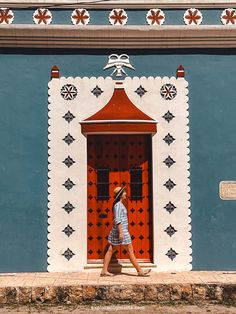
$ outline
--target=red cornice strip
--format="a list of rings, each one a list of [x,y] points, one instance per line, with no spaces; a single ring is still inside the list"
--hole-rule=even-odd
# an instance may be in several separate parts
[[[117,133],[122,134],[132,133],[147,134],[153,134],[157,132],[157,129],[155,121],[154,123],[101,123],[86,124],[86,123],[81,124],[82,133],[87,134],[104,134],[106,133],[113,134]]]

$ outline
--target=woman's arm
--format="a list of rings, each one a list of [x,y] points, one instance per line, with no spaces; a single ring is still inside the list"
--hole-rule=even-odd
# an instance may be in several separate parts
[[[121,224],[118,224],[117,227],[119,235],[119,240],[122,242],[124,238],[124,236],[121,226]]]

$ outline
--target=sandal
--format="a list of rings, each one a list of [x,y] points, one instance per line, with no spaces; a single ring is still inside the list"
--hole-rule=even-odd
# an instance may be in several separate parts
[[[141,272],[138,272],[138,276],[143,277],[149,277],[150,275],[151,269],[146,270]]]
[[[100,275],[102,277],[110,277],[114,276],[114,274],[107,272],[101,272]]]

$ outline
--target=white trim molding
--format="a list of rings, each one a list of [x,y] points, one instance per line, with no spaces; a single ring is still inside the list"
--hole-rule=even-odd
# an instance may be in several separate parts
[[[227,26],[223,25],[215,26],[205,26],[201,25],[197,27],[184,25],[180,26],[168,26],[162,25],[161,27],[149,26],[126,26],[122,27],[102,26],[79,26],[75,27],[72,25],[49,25],[45,26],[41,25],[0,25],[0,47],[25,48],[92,48],[90,49],[99,48],[132,48],[136,49],[175,48],[236,48],[236,30],[235,26]]]
[[[48,201],[48,271],[52,272],[63,271],[69,272],[82,270],[87,264],[87,142],[86,137],[82,134],[79,122],[89,117],[101,109],[111,99],[116,82],[110,77],[103,78],[73,77],[52,78],[49,84],[49,144]],[[152,137],[153,183],[153,250],[154,262],[157,266],[155,271],[186,271],[191,270],[191,237],[189,159],[188,83],[184,78],[183,68],[181,67],[178,78],[172,77],[143,77],[125,78],[124,83],[125,91],[132,102],[142,111],[158,122],[157,133]],[[93,89],[100,90],[99,96]]]
[[[105,9],[110,9],[122,7],[126,9],[128,8],[133,9],[149,9],[154,7],[163,8],[188,8],[192,7],[203,8],[217,8],[236,7],[236,0],[213,0],[215,1],[207,0],[162,0],[164,1],[156,0],[114,0],[108,1],[104,0],[82,0],[84,1],[78,0],[29,0],[25,1],[17,0],[6,0],[4,1],[0,1],[0,6],[16,7],[23,8],[41,7],[74,8],[79,8],[86,7],[84,8]]]

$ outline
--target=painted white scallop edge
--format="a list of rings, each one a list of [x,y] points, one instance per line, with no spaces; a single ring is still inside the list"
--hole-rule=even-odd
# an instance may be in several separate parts
[[[86,138],[81,133],[79,122],[101,109],[111,98],[114,88],[114,82],[110,77],[104,78],[66,78],[62,78],[49,81],[49,175],[48,218],[48,271],[78,271],[83,269],[87,262],[87,202],[87,156]],[[154,206],[153,210],[154,236],[154,262],[157,266],[157,271],[191,270],[191,234],[189,172],[188,97],[187,81],[182,78],[162,78],[158,77],[126,78],[124,83],[126,91],[130,99],[143,111],[158,121],[157,134],[153,136],[153,184]],[[60,89],[66,84],[74,84],[79,93],[74,100],[66,101],[60,96]],[[177,96],[171,101],[164,100],[160,94],[161,85],[171,83],[177,87]],[[162,117],[169,109],[176,117],[168,124]],[[176,184],[173,190],[169,191],[163,185],[170,177]],[[170,214],[163,208],[169,201],[173,202],[177,208]],[[74,182],[75,186],[68,192],[62,184],[69,178]],[[163,161],[169,154],[176,162],[172,167],[168,168]],[[62,116],[69,110],[76,118],[68,124]],[[62,139],[69,133],[74,137],[75,141],[69,147]],[[62,161],[69,155],[76,163],[68,169]],[[90,92],[97,84],[104,92],[97,98]],[[176,140],[169,146],[162,140],[169,132]],[[69,214],[61,207],[70,201],[76,208]],[[170,248],[176,251],[178,255],[172,261],[165,255]],[[134,91],[141,85],[146,89],[147,93],[141,98]],[[68,224],[76,231],[69,237],[62,231]],[[177,231],[171,238],[164,231],[171,224]],[[68,248],[75,254],[69,261],[62,255]]]
[[[134,79],[126,78],[124,84],[127,94],[131,100],[137,107],[157,121],[157,132],[152,138],[153,148],[153,215],[154,237],[154,262],[157,266],[157,271],[186,271],[192,269],[191,244],[190,192],[189,151],[189,146],[188,91],[188,83],[184,78],[166,77],[161,78],[159,77],[134,77]],[[177,90],[177,96],[172,100],[164,100],[160,94],[160,88],[166,83],[173,84]],[[176,117],[168,123],[162,116],[169,110]],[[170,155],[176,162],[169,168],[162,162]],[[163,185],[169,178],[177,185],[170,191]],[[170,214],[164,207],[170,200],[177,208]],[[171,237],[164,231],[170,224],[178,231]],[[162,139],[169,133],[176,139],[173,143],[169,145]],[[141,97],[134,92],[140,85],[146,89],[147,93]],[[166,254],[171,247],[177,254],[172,261]]]
[[[48,160],[48,178],[48,240],[48,271],[52,272],[63,271],[69,272],[82,270],[87,261],[87,179],[87,147],[86,138],[81,132],[79,121],[94,113],[104,105],[111,98],[114,87],[114,84],[111,78],[72,78],[62,78],[58,79],[52,79],[49,83],[49,105],[48,150],[49,155]],[[60,94],[60,90],[66,84],[73,84],[78,89],[78,94],[76,98],[72,100],[64,100]],[[97,98],[90,91],[97,85],[104,91],[101,96]],[[76,208],[69,214],[62,208],[69,200]],[[74,182],[75,186],[68,191],[62,184],[69,178]],[[63,139],[69,132],[76,140],[68,146]],[[69,155],[75,162],[69,169],[62,161]],[[62,231],[68,224],[76,231],[69,237]],[[69,123],[63,118],[62,118],[68,110],[76,117]],[[72,258],[68,260],[62,255],[68,248],[75,254]]]

